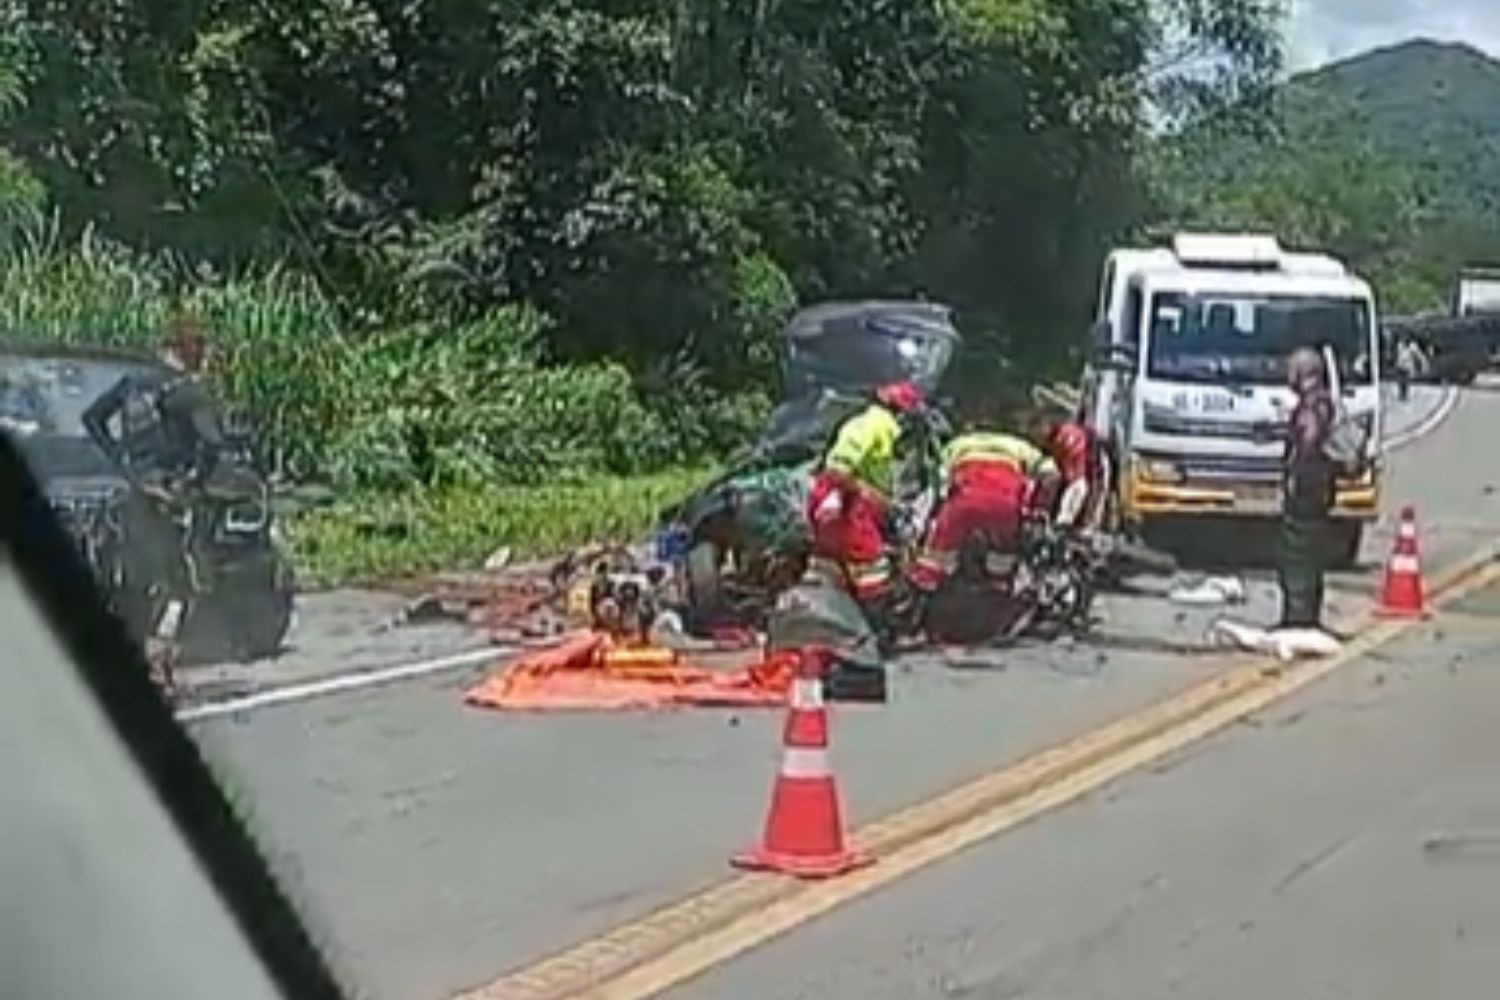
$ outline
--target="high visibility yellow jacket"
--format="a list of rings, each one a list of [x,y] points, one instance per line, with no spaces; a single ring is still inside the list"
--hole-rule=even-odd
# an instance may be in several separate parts
[[[824,459],[824,467],[884,497],[890,497],[894,489],[896,465],[895,459],[896,447],[901,434],[901,427],[896,417],[883,406],[873,404],[844,422],[837,431],[835,438]]]
[[[959,467],[968,461],[1008,461],[1026,476],[1033,477],[1056,472],[1056,464],[1047,454],[1024,438],[1004,433],[979,431],[962,434],[950,441],[943,451],[943,470],[949,477]]]

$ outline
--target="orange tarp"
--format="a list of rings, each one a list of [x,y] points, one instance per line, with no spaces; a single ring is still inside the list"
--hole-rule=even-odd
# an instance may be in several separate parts
[[[797,661],[796,654],[780,654],[742,671],[714,671],[692,666],[666,650],[617,648],[604,636],[591,633],[568,639],[559,646],[525,656],[502,667],[463,695],[470,706],[500,710],[541,712],[560,711],[656,709],[683,707],[784,707]]]

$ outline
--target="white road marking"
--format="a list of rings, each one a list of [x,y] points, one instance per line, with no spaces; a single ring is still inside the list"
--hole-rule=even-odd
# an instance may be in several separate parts
[[[476,666],[487,661],[497,661],[519,651],[509,647],[488,647],[428,661],[339,675],[316,681],[270,689],[250,695],[205,704],[178,711],[175,716],[179,722],[188,723],[212,719],[405,681],[448,671]],[[1460,398],[1457,387],[1447,386],[1441,401],[1431,414],[1416,426],[1385,440],[1384,451],[1391,452],[1406,447],[1433,432],[1451,415]]]
[[[339,675],[321,680],[275,688],[249,695],[196,706],[178,711],[175,716],[179,722],[186,723],[251,712],[255,710],[395,683],[457,669],[473,667],[489,661],[497,661],[516,652],[515,648],[493,646],[417,663]]]
[[[1456,386],[1445,386],[1443,397],[1434,411],[1412,428],[1387,438],[1382,449],[1388,453],[1406,447],[1427,436],[1435,430],[1450,417],[1460,400],[1460,391]]]

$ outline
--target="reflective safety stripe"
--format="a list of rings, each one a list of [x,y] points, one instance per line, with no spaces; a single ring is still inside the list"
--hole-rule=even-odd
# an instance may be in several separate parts
[[[784,752],[781,773],[783,777],[794,779],[815,779],[832,777],[832,772],[827,750],[821,749],[788,748]]]
[[[1410,575],[1417,575],[1420,571],[1419,559],[1415,556],[1409,555],[1397,555],[1392,558],[1390,565],[1390,571],[1397,574]]]
[[[1398,537],[1404,539],[1415,539],[1417,536],[1417,530],[1414,523],[1408,521],[1404,521],[1399,525]]]
[[[892,574],[893,568],[889,560],[883,559],[875,562],[849,565],[849,573],[856,587],[876,584],[888,581]]]
[[[813,678],[799,678],[794,682],[791,694],[791,706],[795,709],[819,709],[824,707],[823,690],[821,681]]]
[[[952,472],[969,461],[1007,461],[1024,474],[1030,474],[1048,461],[1046,454],[1026,439],[1013,435],[998,433],[977,432],[960,436],[952,440],[944,450],[944,465]]]
[[[914,563],[923,568],[946,573],[957,569],[959,558],[958,553],[929,549],[921,552]]]

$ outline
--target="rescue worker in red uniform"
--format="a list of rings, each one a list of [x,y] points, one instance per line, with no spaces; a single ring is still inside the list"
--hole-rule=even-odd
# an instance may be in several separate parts
[[[1049,427],[1044,425],[1038,438],[1043,448],[1054,461],[1059,475],[1058,488],[1061,494],[1049,506],[1058,525],[1083,531],[1095,531],[1102,525],[1106,501],[1107,486],[1101,449],[1096,435],[1084,422],[1074,418]]]
[[[1000,552],[1014,552],[1019,544],[1024,513],[1035,501],[1037,482],[1055,476],[1056,466],[1043,451],[1022,436],[972,429],[952,440],[944,450],[942,465],[947,486],[943,500],[923,548],[910,573],[911,583],[922,593],[933,594],[956,571],[961,551],[977,534],[985,537],[986,542]]]
[[[870,405],[840,425],[815,477],[809,494],[808,513],[812,529],[814,563],[833,564],[848,582],[857,600],[877,626],[885,620],[894,596],[894,568],[886,544],[898,463],[898,452],[912,419],[919,415],[924,405],[923,393],[917,385],[905,382],[880,387]]]

